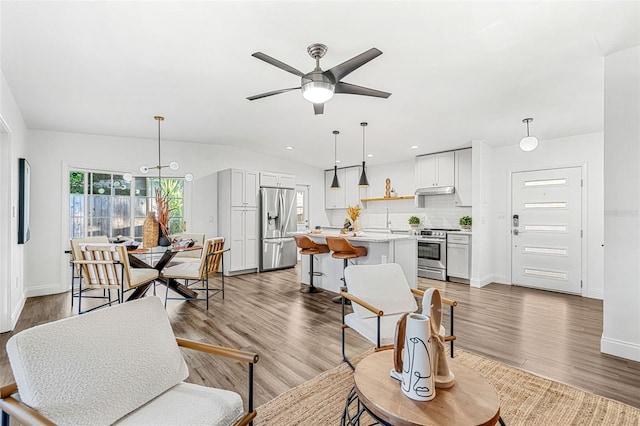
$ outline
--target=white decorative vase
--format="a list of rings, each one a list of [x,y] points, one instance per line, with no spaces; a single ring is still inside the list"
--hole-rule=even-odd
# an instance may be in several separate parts
[[[435,353],[432,341],[430,321],[427,316],[419,314],[409,314],[406,319],[405,338],[403,352],[401,378],[402,376],[401,388],[403,393],[410,398],[419,401],[428,401],[435,398],[434,365],[434,355]]]

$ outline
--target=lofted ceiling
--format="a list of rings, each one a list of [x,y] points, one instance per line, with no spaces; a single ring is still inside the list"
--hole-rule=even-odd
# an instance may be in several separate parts
[[[373,165],[405,160],[420,154],[469,146],[472,139],[480,139],[493,146],[516,144],[526,131],[522,118],[534,117],[530,132],[542,140],[603,130],[603,56],[640,44],[640,1],[533,2],[307,1],[138,1],[1,1],[1,67],[29,128],[57,131],[154,139],[158,128],[152,116],[164,114],[163,139],[236,146],[322,168],[333,167],[333,130],[339,130],[338,157],[345,166],[362,161],[362,131],[359,123],[367,120],[366,138],[367,164]],[[301,84],[299,78],[250,56],[259,50],[307,73],[316,65],[305,50],[311,43],[324,43],[329,50],[319,64],[325,70],[376,46],[384,53],[343,79],[347,82],[393,93],[389,99],[337,94],[325,106],[324,115],[313,115],[313,107],[298,90],[254,101],[245,100],[248,96]]]

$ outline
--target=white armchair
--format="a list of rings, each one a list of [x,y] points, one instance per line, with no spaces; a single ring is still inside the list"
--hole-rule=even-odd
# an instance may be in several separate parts
[[[7,341],[7,351],[16,382],[1,388],[0,408],[3,412],[2,424],[8,426],[10,415],[23,424],[94,425],[173,425],[177,424],[246,425],[251,423],[256,414],[253,408],[253,364],[259,359],[257,354],[181,339],[175,337],[161,301],[155,297],[147,297],[102,310],[34,327],[16,334]],[[247,362],[249,366],[249,383],[248,410],[244,410],[242,397],[234,392],[182,382],[190,375],[179,346]],[[19,397],[11,396],[18,391]]]
[[[424,291],[411,289],[401,268],[397,263],[374,265],[353,265],[346,267],[344,274],[348,292],[341,292],[343,300],[348,299],[352,302],[353,313],[346,315],[344,303],[342,309],[342,359],[354,368],[345,353],[345,329],[351,328],[375,344],[377,348],[393,345],[396,324],[403,314],[418,311],[418,305],[414,296],[424,296]],[[439,332],[448,341],[456,340],[453,334],[453,310],[452,308],[449,336],[442,325]],[[442,302],[452,307],[458,304],[454,301],[442,298]]]

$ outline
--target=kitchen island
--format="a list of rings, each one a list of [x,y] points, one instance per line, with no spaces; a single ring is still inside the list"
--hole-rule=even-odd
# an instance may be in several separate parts
[[[315,242],[321,244],[326,244],[325,236],[341,236],[345,238],[354,246],[363,246],[367,248],[367,256],[360,257],[349,261],[349,264],[363,265],[368,264],[398,263],[401,267],[411,288],[417,288],[417,250],[416,237],[409,235],[365,232],[356,236],[352,233],[346,234],[339,234],[338,232],[322,231],[321,233],[305,234]],[[314,286],[323,288],[333,292],[339,292],[340,287],[344,285],[341,279],[343,275],[343,260],[333,258],[329,252],[325,254],[315,255],[314,271],[323,275],[314,277]],[[308,256],[303,256],[301,263],[301,282],[309,285],[309,261]]]

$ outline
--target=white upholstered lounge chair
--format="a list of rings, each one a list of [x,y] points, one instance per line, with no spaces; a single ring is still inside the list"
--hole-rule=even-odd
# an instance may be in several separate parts
[[[246,425],[251,423],[256,414],[253,408],[253,364],[259,359],[256,354],[183,339],[175,337],[161,301],[156,297],[147,297],[94,312],[41,325],[17,333],[7,341],[7,352],[16,383],[0,387],[1,398],[2,426],[9,425],[9,415],[22,424],[37,425],[193,425],[197,424],[218,425]],[[246,412],[241,395],[234,392],[184,382],[189,372],[179,346],[209,353],[248,363],[249,386]]]
[[[341,296],[352,301],[353,312],[345,316],[345,307],[343,302],[342,315],[342,351],[343,359],[353,368],[345,352],[345,328],[351,328],[375,344],[377,348],[393,345],[396,323],[404,313],[416,312],[419,308],[414,296],[424,296],[424,291],[410,288],[400,265],[393,263],[376,265],[353,265],[346,267],[344,274],[348,292],[341,292]],[[445,327],[441,325],[440,334],[444,336],[446,341],[452,342],[451,355],[453,356],[453,309],[451,309],[449,335],[446,335]],[[442,297],[442,302],[452,307],[458,304],[454,301]]]

